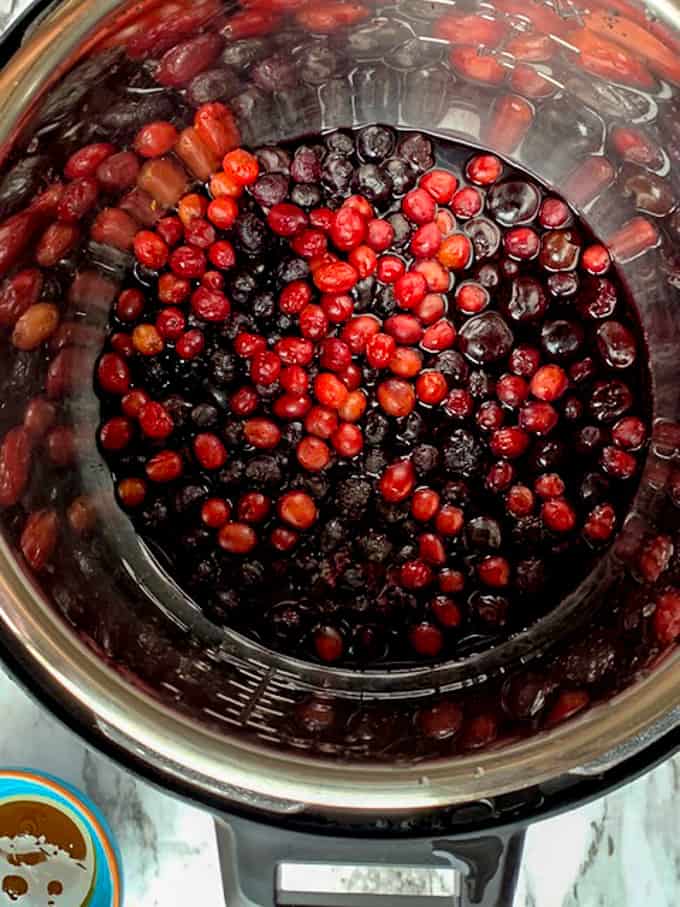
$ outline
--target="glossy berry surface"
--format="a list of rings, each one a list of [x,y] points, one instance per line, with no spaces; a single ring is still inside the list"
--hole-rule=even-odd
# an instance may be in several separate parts
[[[107,341],[96,365],[95,383],[101,399],[100,449],[112,470],[119,502],[141,535],[165,551],[179,581],[211,617],[286,653],[327,664],[405,664],[453,658],[499,643],[551,609],[584,578],[621,527],[637,484],[649,437],[648,391],[641,336],[607,252],[562,200],[493,155],[379,126],[313,137],[277,148],[251,149],[228,142],[211,106],[197,120],[219,149],[213,172],[179,194],[160,219],[134,232],[129,241],[136,267],[111,308]],[[136,148],[165,181],[173,126],[159,120],[138,131]],[[435,738],[457,733],[463,718],[448,707],[423,719]],[[466,747],[481,746],[496,733],[495,719],[485,715],[465,730]],[[659,636],[667,639],[676,619],[663,599],[659,612]],[[661,556],[650,548],[640,570],[655,571]],[[555,704],[557,721],[574,706]]]

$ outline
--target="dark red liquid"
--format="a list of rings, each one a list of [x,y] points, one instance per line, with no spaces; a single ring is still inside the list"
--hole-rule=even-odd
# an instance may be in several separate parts
[[[238,220],[227,230],[215,228],[212,242],[230,241],[234,259],[207,265],[232,306],[225,319],[208,320],[186,299],[177,304],[185,320],[154,352],[138,329],[168,318],[158,297],[160,276],[169,266],[154,270],[138,265],[129,288],[141,290],[139,309],[113,308],[107,350],[133,347],[128,363],[133,388],[142,389],[170,415],[170,434],[153,438],[132,419],[128,437],[102,443],[130,517],[165,565],[210,617],[289,654],[335,663],[364,664],[459,658],[502,641],[553,608],[585,577],[622,524],[635,491],[650,418],[644,342],[613,267],[594,275],[608,257],[566,205],[530,177],[461,145],[372,127],[353,134],[334,133],[260,154],[260,178],[239,200]],[[266,223],[272,203],[294,203],[306,212],[340,208],[352,193],[369,197],[379,220],[391,220],[394,236],[376,257],[397,256],[409,270],[422,260],[449,262],[451,277],[437,302],[415,304],[380,266],[350,290],[351,308],[345,320],[329,321],[306,258]],[[438,204],[440,230],[473,241],[470,261],[452,264],[442,244],[431,256],[411,244],[419,225],[433,221],[410,193],[433,166],[456,176],[456,194]],[[259,337],[257,349],[276,359],[282,340],[311,335],[313,354],[303,369],[309,390],[288,394],[282,374],[270,381],[266,356],[254,370],[248,335]],[[366,411],[349,420],[327,405],[320,414],[316,379],[322,374],[362,392]],[[383,363],[379,342],[364,350],[351,319],[371,315],[389,353]],[[303,281],[313,310],[295,314],[280,293],[294,281]],[[299,527],[284,511],[290,493],[314,510],[310,526]],[[102,394],[102,422],[121,416],[121,395]],[[264,448],[251,444],[253,419],[264,419],[273,441]],[[276,404],[284,395],[310,398],[298,412]],[[333,245],[339,235],[331,231],[329,245],[343,261],[360,261]],[[438,280],[449,269],[429,265],[428,280]],[[189,359],[180,345],[196,341],[201,350]],[[339,361],[327,341],[342,339]],[[198,275],[190,278],[192,293],[202,283]],[[388,481],[396,464],[396,487]]]

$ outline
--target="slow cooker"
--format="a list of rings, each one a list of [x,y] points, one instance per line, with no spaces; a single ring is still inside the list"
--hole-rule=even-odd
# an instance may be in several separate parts
[[[203,34],[220,35],[209,99],[230,105],[248,147],[284,142],[312,133],[383,123],[493,151],[562,194],[609,249],[638,313],[648,349],[654,405],[653,425],[640,484],[624,526],[591,573],[549,613],[501,644],[456,660],[394,670],[338,668],[284,655],[211,620],[177,583],[121,511],[94,435],[99,405],[91,379],[112,302],[133,261],[86,239],[54,266],[63,332],[36,351],[20,351],[11,343],[11,316],[2,321],[1,478],[6,485],[0,546],[0,642],[4,663],[43,704],[91,743],[145,778],[215,813],[229,904],[511,904],[526,824],[594,797],[636,776],[677,750],[680,721],[678,655],[673,638],[654,636],[653,614],[680,578],[676,552],[680,522],[678,307],[680,221],[676,215],[680,147],[678,10],[670,3],[479,0],[396,0],[392,2],[190,2],[161,0],[65,0],[16,10],[2,40],[4,69],[0,75],[0,256],[3,272],[0,307],[43,219],[25,219],[58,159],[89,142],[128,141],[159,100],[181,118],[187,110],[187,85],[155,86],[151,77],[161,55]],[[45,393],[76,440],[75,455],[57,463],[36,443],[20,480],[10,433],[24,423],[30,402]],[[494,702],[507,723],[488,747],[459,751],[446,733],[427,739],[422,713],[454,701],[471,718],[479,701]],[[49,507],[55,512],[59,546],[49,563],[33,570],[21,540],[28,521]],[[253,80],[253,58],[288,60],[287,80],[266,86]],[[579,709],[565,722],[545,721],[557,692],[579,689]],[[665,554],[658,570],[640,570],[640,560],[662,537]],[[480,22],[494,23],[497,41],[477,43],[465,32]],[[592,667],[606,646],[602,670]],[[6,492],[18,480],[21,494]]]

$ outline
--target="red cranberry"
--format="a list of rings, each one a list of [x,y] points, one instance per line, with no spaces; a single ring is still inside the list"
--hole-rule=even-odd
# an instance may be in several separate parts
[[[226,296],[222,293],[218,291],[210,290],[204,287],[200,287],[192,293],[191,302],[191,307],[196,316],[202,320],[214,323],[221,322],[226,320],[231,310],[231,306]]]
[[[127,478],[118,483],[116,490],[121,505],[126,509],[134,509],[140,506],[145,500],[147,488],[146,484],[142,479],[134,478]]]
[[[281,437],[281,433],[275,422],[265,418],[251,418],[246,421],[243,426],[245,438],[248,443],[257,448],[266,449],[272,449],[276,447],[280,441]]]
[[[447,593],[455,593],[460,592],[464,589],[465,583],[465,578],[462,572],[448,568],[440,571],[439,578],[439,587],[442,592]]]
[[[367,226],[365,221],[357,211],[351,207],[342,207],[336,214],[330,230],[330,237],[335,246],[342,251],[348,251],[363,243],[367,233]]]
[[[308,220],[307,216],[303,210],[297,206],[292,204],[283,202],[273,206],[267,216],[267,222],[271,230],[278,235],[288,238],[293,237],[300,232],[307,226]]]
[[[328,321],[322,308],[318,305],[309,304],[300,312],[299,321],[300,331],[304,337],[313,340],[319,340],[327,334],[328,330]]]
[[[320,403],[332,409],[338,409],[346,401],[348,394],[348,390],[341,380],[331,373],[326,372],[317,376],[314,381],[314,394]]]
[[[488,306],[490,299],[489,291],[477,283],[463,283],[457,288],[455,296],[455,303],[458,310],[467,315],[474,315],[484,310]]]
[[[653,618],[654,630],[658,641],[663,645],[668,645],[674,642],[680,634],[680,592],[673,587],[659,595],[656,601],[656,607]]]
[[[390,248],[394,239],[394,229],[388,221],[374,218],[367,222],[366,244],[376,252],[381,252]]]
[[[645,441],[647,432],[646,427],[643,421],[636,417],[629,416],[621,419],[615,424],[612,430],[612,437],[616,445],[628,450],[637,450],[641,448]]]
[[[305,420],[305,427],[308,432],[320,438],[328,439],[338,427],[338,417],[335,411],[325,406],[313,406],[306,415]]]
[[[271,502],[269,498],[260,492],[248,492],[239,499],[237,507],[237,514],[239,519],[247,523],[258,523],[264,521],[269,514],[271,506]]]
[[[615,478],[624,479],[629,479],[636,473],[638,464],[634,456],[626,451],[612,446],[607,446],[603,449],[600,461],[603,469],[609,475]]]
[[[456,192],[452,200],[451,207],[456,217],[463,219],[468,219],[476,216],[481,212],[484,203],[480,192],[476,189],[472,187],[464,187]]]
[[[412,590],[418,590],[424,588],[432,582],[433,577],[431,568],[425,563],[419,560],[414,560],[403,564],[400,571],[400,584],[405,588]]]
[[[423,258],[416,263],[413,269],[416,273],[422,274],[426,281],[427,287],[430,292],[425,298],[426,299],[433,294],[438,294],[446,292],[450,289],[451,281],[451,276],[448,270],[435,258]],[[414,307],[414,311],[421,317],[417,311],[423,304],[425,300]],[[443,310],[439,314],[443,314]]]
[[[485,748],[495,741],[498,731],[498,724],[496,719],[493,715],[483,714],[472,717],[466,724],[463,731],[462,747],[466,750],[473,750]]]
[[[506,498],[506,505],[508,510],[513,516],[520,517],[524,517],[529,515],[533,512],[534,504],[534,496],[531,490],[527,486],[518,484],[512,486],[509,491]]]
[[[394,294],[398,304],[402,308],[409,309],[413,308],[424,299],[427,293],[427,284],[423,275],[415,271],[411,271],[404,274],[397,279],[394,285]]]
[[[573,218],[570,210],[566,203],[559,199],[552,197],[547,197],[542,204],[539,213],[539,220],[542,226],[548,229],[557,229],[569,226]]]
[[[474,400],[471,394],[467,390],[460,388],[454,388],[449,394],[446,400],[445,407],[447,413],[455,418],[464,419],[468,417],[472,414],[474,407]]]
[[[576,515],[573,508],[565,499],[557,497],[545,501],[541,509],[541,516],[544,523],[548,529],[559,533],[571,531],[576,524]]]
[[[521,456],[527,449],[529,442],[529,437],[527,433],[520,428],[512,427],[498,429],[493,432],[490,441],[490,448],[495,456],[513,459]]]
[[[402,201],[402,210],[406,216],[413,222],[420,225],[431,223],[434,220],[436,212],[436,203],[432,195],[423,188],[420,188],[409,191]]]
[[[158,283],[158,296],[161,302],[168,304],[180,304],[188,297],[191,291],[191,284],[186,278],[178,278],[175,274],[165,273],[160,276]]]
[[[231,511],[230,505],[223,498],[210,498],[202,505],[201,512],[201,518],[203,523],[209,528],[218,529],[222,527],[230,517]]]
[[[573,716],[587,707],[590,701],[589,694],[585,691],[565,691],[560,693],[559,697],[546,717],[546,726],[552,726],[565,720]]]
[[[476,414],[475,420],[480,429],[484,431],[494,431],[500,428],[504,422],[505,414],[499,404],[494,401],[484,401],[479,408]]]
[[[282,552],[286,552],[292,549],[298,541],[299,537],[297,533],[291,529],[280,526],[273,529],[270,536],[270,544],[276,549]]]
[[[670,537],[666,535],[658,535],[649,540],[645,545],[640,555],[638,563],[639,572],[645,581],[649,583],[656,583],[667,568],[674,551],[674,546]]]
[[[403,347],[398,347],[389,365],[390,370],[395,374],[402,378],[406,378],[413,377],[418,374],[422,367],[423,356],[416,350],[410,349]]]
[[[374,251],[368,245],[360,245],[352,250],[349,254],[348,258],[349,262],[356,270],[361,280],[375,273],[377,266],[377,257]]]
[[[257,408],[259,400],[256,390],[250,386],[245,386],[240,388],[231,395],[230,402],[231,411],[236,415],[244,416],[249,415]]]
[[[446,304],[443,296],[439,293],[428,293],[425,297],[413,310],[415,316],[422,324],[428,326],[433,324],[441,319],[445,313],[446,309]]]
[[[227,460],[227,453],[224,445],[218,437],[211,433],[200,433],[194,439],[193,446],[196,457],[203,469],[212,470],[220,469]]]
[[[280,499],[277,508],[279,516],[283,521],[295,529],[303,531],[310,528],[317,519],[317,509],[312,498],[307,493],[299,491],[286,492]]]
[[[511,353],[509,362],[510,368],[513,373],[525,378],[531,378],[538,368],[540,363],[540,351],[534,347],[523,345],[518,345]]]
[[[256,181],[259,174],[259,166],[256,156],[241,148],[237,148],[227,153],[223,160],[223,167],[225,171],[231,175],[242,185],[251,185]]]
[[[608,540],[613,533],[616,525],[616,514],[614,508],[608,503],[596,505],[586,519],[583,530],[586,537],[593,542],[603,542]]]
[[[441,319],[435,323],[429,326],[424,333],[420,343],[421,347],[428,352],[440,352],[452,347],[456,338],[456,330],[452,323],[446,319]]]
[[[448,393],[448,384],[446,378],[441,372],[430,370],[420,374],[416,382],[416,394],[419,400],[424,403],[430,405],[435,405],[443,401]]]
[[[561,496],[565,490],[565,486],[564,482],[558,474],[554,473],[547,473],[537,477],[533,487],[535,492],[540,498],[548,499]]]
[[[543,436],[547,434],[554,428],[558,421],[558,414],[552,405],[548,403],[534,401],[525,404],[521,409],[519,416],[519,423],[522,429],[533,434]]]
[[[157,317],[156,322],[156,327],[160,335],[166,340],[176,341],[184,333],[186,326],[186,319],[183,312],[179,309],[171,306],[162,310]]]
[[[588,272],[595,275],[600,275],[606,273],[610,266],[611,261],[608,250],[602,244],[593,244],[584,249],[581,256],[581,266]]]
[[[293,315],[300,314],[305,307],[311,302],[312,296],[312,291],[310,286],[305,281],[297,280],[286,285],[280,293],[278,303],[282,312],[288,315]]]
[[[466,167],[465,173],[468,179],[479,185],[489,185],[495,182],[500,176],[502,172],[503,166],[499,158],[494,155],[488,154],[479,154],[470,159]]]
[[[218,539],[220,547],[232,554],[247,554],[256,547],[258,539],[255,531],[252,527],[245,523],[239,522],[227,522],[220,528]]]
[[[435,169],[430,171],[422,176],[419,183],[420,187],[428,192],[438,204],[446,205],[450,202],[458,185],[458,179],[451,173],[444,170]]]
[[[510,566],[508,562],[505,558],[498,556],[487,556],[477,565],[477,573],[481,582],[485,585],[494,588],[503,588],[507,586],[510,580]]]
[[[535,373],[532,378],[530,386],[531,392],[535,397],[542,401],[552,402],[562,396],[568,387],[568,378],[564,370],[560,366],[551,364],[540,367]]]
[[[100,443],[105,450],[112,451],[119,451],[124,449],[131,442],[133,435],[132,425],[128,419],[121,417],[114,417],[103,424],[100,430]],[[48,443],[52,436],[48,435]]]
[[[306,366],[310,364],[314,355],[314,345],[307,339],[292,337],[286,337],[276,343],[274,349],[283,364],[288,366],[293,365]]]
[[[442,236],[435,222],[422,225],[416,230],[411,239],[410,246],[411,254],[417,259],[427,259],[436,255],[442,243]]]
[[[398,503],[410,496],[415,484],[415,473],[411,460],[400,460],[388,467],[379,482],[379,491],[383,498],[390,503]]]
[[[272,384],[278,379],[281,369],[281,359],[277,354],[271,351],[265,351],[254,356],[251,362],[250,373],[252,380],[257,384],[267,386]]]
[[[418,721],[423,734],[432,739],[440,741],[448,739],[454,736],[458,733],[463,722],[463,713],[460,706],[449,700],[442,700],[421,711],[418,716]],[[421,654],[438,655],[435,643],[436,635],[432,634],[429,647],[426,640],[426,631],[422,631],[423,640],[419,643],[432,650]],[[418,649],[415,638],[421,628],[429,626],[431,630],[437,629],[430,625],[422,624],[412,629],[411,640],[413,647]]]
[[[338,630],[329,626],[323,626],[316,629],[314,636],[314,645],[316,653],[320,660],[327,663],[332,663],[338,661],[342,656],[344,652],[344,642],[342,636]]]
[[[503,238],[504,247],[507,254],[516,259],[523,260],[531,260],[537,256],[541,247],[541,242],[537,233],[529,227],[522,226],[513,228],[506,232]]]
[[[508,461],[501,460],[491,466],[487,474],[485,482],[487,488],[494,493],[499,493],[505,491],[515,479],[515,469]]]
[[[310,409],[312,405],[311,399],[305,394],[298,395],[284,394],[276,400],[273,406],[274,414],[280,419],[288,421],[296,421],[302,419]]]
[[[464,515],[461,509],[452,505],[444,505],[436,516],[435,523],[436,530],[440,535],[449,536],[456,536],[461,532],[464,524]]]
[[[446,561],[446,552],[440,537],[432,533],[424,533],[419,538],[419,555],[422,561],[428,564],[436,566],[442,566]]]
[[[206,270],[206,257],[204,252],[200,249],[186,245],[177,247],[170,255],[169,264],[171,269],[174,274],[179,277],[189,279],[200,279],[204,274]]]
[[[321,299],[321,306],[330,323],[338,324],[347,320],[352,314],[354,308],[354,304],[351,296],[344,294],[324,294]]]
[[[380,406],[388,415],[400,418],[406,416],[413,411],[416,401],[416,396],[413,387],[407,382],[397,378],[390,378],[380,384],[377,390],[377,396]]]
[[[379,332],[373,335],[368,341],[366,348],[366,357],[369,364],[372,368],[381,369],[388,366],[396,350],[396,343],[394,337],[389,334]]]
[[[443,240],[437,254],[437,259],[443,266],[451,271],[458,271],[467,268],[471,261],[473,256],[473,248],[470,240],[464,233],[454,233]]]
[[[358,281],[359,277],[357,270],[349,263],[339,261],[323,265],[314,271],[314,283],[319,290],[324,293],[345,293],[352,289]]]
[[[121,395],[126,393],[130,385],[130,376],[128,367],[123,358],[115,353],[105,353],[100,360],[97,369],[97,375],[99,384],[102,390],[111,394]]]
[[[405,272],[405,264],[401,259],[393,255],[384,255],[378,258],[376,275],[379,281],[386,284],[394,284]]]
[[[352,423],[346,422],[342,422],[332,436],[331,441],[335,449],[340,456],[348,458],[356,456],[363,449],[363,435],[361,429]]]
[[[400,344],[411,345],[419,342],[423,334],[423,330],[417,318],[413,316],[404,314],[400,314],[389,317],[385,322],[384,327],[386,332]],[[393,356],[396,349],[392,349]]]
[[[291,248],[301,257],[309,259],[321,254],[327,250],[327,238],[323,231],[319,229],[309,228],[304,230],[291,241]]]
[[[433,518],[438,512],[440,505],[440,495],[435,491],[428,488],[423,488],[416,491],[413,496],[411,504],[411,512],[414,518],[421,522],[426,522]]]
[[[444,595],[439,595],[434,598],[430,604],[430,609],[434,617],[441,626],[449,629],[457,627],[462,623],[463,617],[462,612],[454,600]]]
[[[125,415],[131,418],[138,419],[143,407],[150,399],[149,395],[142,389],[135,389],[128,392],[121,400],[121,408]]]
[[[444,641],[441,631],[433,624],[426,622],[423,622],[411,628],[409,635],[410,644],[416,653],[422,656],[429,657],[436,657],[441,651]]]
[[[139,420],[141,429],[146,436],[155,439],[163,439],[169,436],[175,427],[172,419],[163,405],[154,401],[150,401],[144,404],[139,414]]]
[[[156,483],[167,483],[175,481],[183,474],[183,462],[181,456],[175,452],[166,450],[158,453],[147,462],[145,469],[147,477],[152,481]]]

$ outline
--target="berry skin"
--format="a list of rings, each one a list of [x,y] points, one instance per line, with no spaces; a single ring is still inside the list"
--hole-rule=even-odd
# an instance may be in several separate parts
[[[312,498],[304,492],[298,491],[291,491],[282,496],[278,503],[277,509],[280,519],[293,528],[302,531],[310,528],[315,522],[317,518],[317,509]]]

